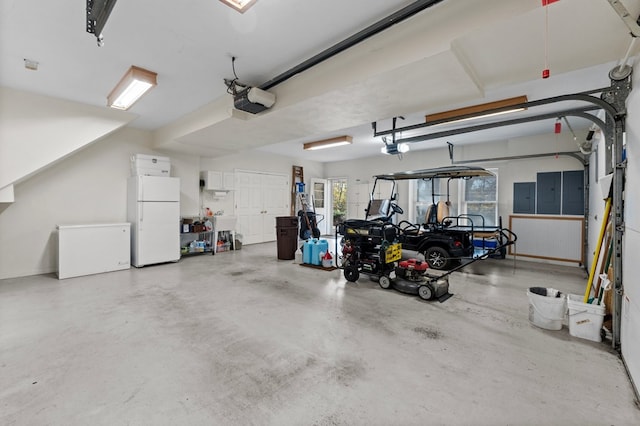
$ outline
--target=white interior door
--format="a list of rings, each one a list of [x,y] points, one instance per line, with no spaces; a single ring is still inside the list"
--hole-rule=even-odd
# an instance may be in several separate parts
[[[236,172],[236,215],[238,219],[238,232],[243,236],[243,244],[253,244],[276,240],[276,216],[289,216],[289,203],[288,199],[289,191],[287,177],[283,175],[270,174],[254,172]]]
[[[261,180],[260,176],[253,173],[243,172],[236,172],[236,215],[238,219],[238,232],[243,236],[243,244],[252,244],[262,242],[263,224],[262,225],[263,212],[263,194],[261,190]]]
[[[311,187],[310,191],[312,192],[314,207],[318,222],[318,227],[322,236],[328,234],[327,224],[328,222],[328,216],[330,211],[328,207],[329,201],[329,181],[325,179],[321,179],[311,178]]]

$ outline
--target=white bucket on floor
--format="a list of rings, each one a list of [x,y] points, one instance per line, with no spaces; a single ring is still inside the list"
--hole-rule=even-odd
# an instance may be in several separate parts
[[[583,303],[583,296],[570,294],[568,296],[569,320],[569,329],[570,335],[577,337],[586,339],[597,342],[601,342],[601,332],[605,310],[605,305],[600,305]]]
[[[528,289],[527,294],[529,301],[529,321],[536,326],[549,330],[560,330],[566,313],[566,298],[563,296],[559,297],[551,296],[543,296],[532,292]],[[551,289],[547,289],[547,294],[556,294],[557,290]]]

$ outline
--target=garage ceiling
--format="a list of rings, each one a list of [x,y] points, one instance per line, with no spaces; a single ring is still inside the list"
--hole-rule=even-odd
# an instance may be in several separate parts
[[[236,70],[241,82],[258,86],[413,2],[393,0],[260,0],[243,15],[214,0],[163,2],[150,0],[118,1],[104,30],[104,47],[97,47],[95,37],[85,32],[85,1],[32,2],[0,0],[0,85],[105,108],[107,94],[131,64],[158,72],[158,86],[130,110],[139,116],[130,126],[153,131],[156,148],[208,156],[219,156],[248,149],[256,149],[318,161],[337,161],[379,154],[382,143],[372,137],[370,122],[389,123],[392,116],[405,115],[404,125],[420,122],[425,114],[525,94],[531,100],[609,85],[608,72],[625,53],[631,40],[628,30],[606,0],[560,0],[545,8],[539,0],[445,0],[270,89],[278,97],[274,108],[256,116],[235,111],[222,79],[232,77],[231,56],[237,57]],[[547,122],[453,138],[458,144],[511,137],[515,134],[549,132],[552,128]],[[354,135],[354,145],[330,150],[303,152],[302,143],[343,134]],[[545,25],[548,21],[548,62],[552,77],[544,80],[540,77],[545,64]],[[634,17],[640,12],[640,0],[626,0],[622,2]],[[25,70],[23,59],[39,61],[39,71]],[[416,144],[414,150],[443,145],[443,140]],[[587,125],[576,121],[575,127]]]

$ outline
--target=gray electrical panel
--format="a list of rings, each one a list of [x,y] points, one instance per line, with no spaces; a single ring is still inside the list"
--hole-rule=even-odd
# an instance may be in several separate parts
[[[575,171],[564,171],[562,178],[562,215],[584,215],[584,172],[579,170]]]
[[[537,173],[537,214],[561,214],[561,172],[544,172],[542,173]]]
[[[536,184],[535,182],[518,182],[514,183],[513,198],[513,213],[526,214],[535,214]]]

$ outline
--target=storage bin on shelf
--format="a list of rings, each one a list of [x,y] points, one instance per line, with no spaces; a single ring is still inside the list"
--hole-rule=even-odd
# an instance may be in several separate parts
[[[216,251],[218,252],[222,252],[229,251],[231,247],[231,243],[230,242],[226,242],[218,241]]]
[[[214,243],[213,236],[212,224],[208,219],[192,218],[182,218],[180,226],[180,253],[182,256],[194,254],[213,253],[213,247]]]
[[[218,216],[214,216],[213,220],[214,240],[216,241],[215,252],[235,250],[236,248],[234,244],[236,237],[235,228],[237,220],[236,216],[225,216],[222,215]]]

